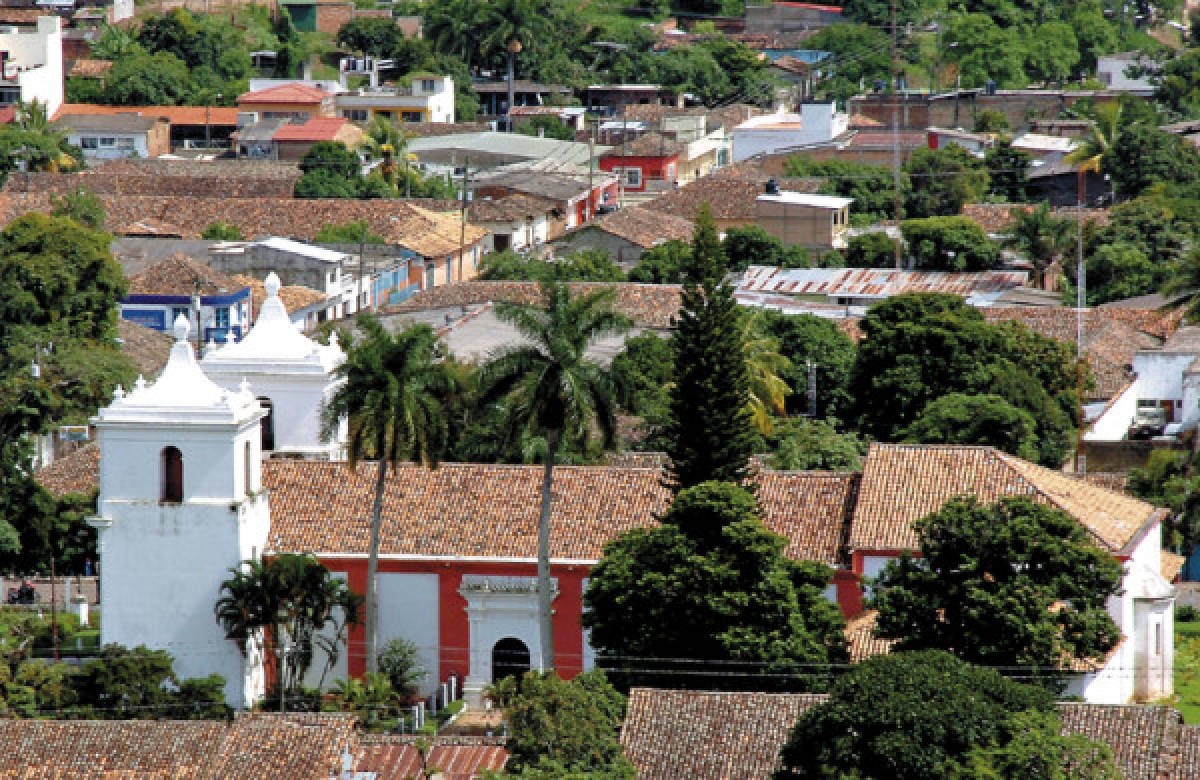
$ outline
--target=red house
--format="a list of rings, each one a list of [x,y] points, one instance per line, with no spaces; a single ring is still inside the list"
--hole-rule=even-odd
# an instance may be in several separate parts
[[[599,168],[620,175],[623,188],[626,192],[661,191],[673,189],[679,174],[680,155],[684,153],[684,146],[674,139],[657,132],[650,132],[619,146],[614,146],[612,150],[599,158]]]

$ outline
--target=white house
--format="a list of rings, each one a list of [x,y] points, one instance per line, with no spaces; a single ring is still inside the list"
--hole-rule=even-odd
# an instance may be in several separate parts
[[[356,122],[366,122],[377,116],[396,121],[442,123],[455,123],[455,86],[452,77],[429,74],[415,74],[408,87],[385,87],[373,86],[366,89],[339,92],[335,96],[335,106],[339,115]]]
[[[61,20],[56,16],[39,16],[33,31],[19,31],[14,28],[9,32],[0,33],[0,67],[0,105],[15,103],[19,100],[25,103],[37,101],[46,107],[47,116],[53,116],[62,104],[64,97],[64,79]]]
[[[210,380],[229,391],[239,390],[246,381],[266,413],[262,421],[261,451],[326,458],[337,457],[343,450],[344,436],[323,442],[320,436],[320,409],[341,384],[334,376],[334,371],[346,359],[335,338],[328,347],[310,339],[297,330],[279,296],[280,279],[272,272],[264,282],[266,297],[254,325],[241,340],[206,351],[200,366]]]
[[[736,126],[732,133],[733,162],[738,162],[754,156],[801,148],[813,144],[826,143],[848,131],[849,115],[836,109],[836,103],[803,103],[799,114],[781,112],[753,117]]]
[[[1155,86],[1151,79],[1161,68],[1161,64],[1155,62],[1136,50],[1097,56],[1096,78],[1109,90],[1128,92],[1148,97],[1154,92]],[[1145,68],[1146,72],[1133,76],[1129,75],[1129,71],[1134,68]]]
[[[1135,378],[1120,394],[1110,401],[1085,435],[1086,441],[1119,441],[1125,438],[1139,406],[1152,406],[1164,410],[1168,433],[1194,429],[1200,421],[1200,326],[1185,326],[1178,329],[1160,348],[1138,350],[1133,357],[1132,368]]]
[[[1079,145],[1079,139],[1067,137],[1047,135],[1035,133],[1026,133],[1012,140],[1012,147],[1029,153],[1032,158],[1034,166],[1051,165],[1058,164]]]
[[[153,158],[170,152],[170,121],[165,118],[130,113],[107,115],[85,114],[64,114],[57,117],[54,124],[65,132],[70,143],[81,148],[85,158],[94,159]]]
[[[140,378],[130,393],[118,388],[111,403],[93,418],[101,453],[97,515],[89,520],[97,528],[104,610],[102,642],[167,650],[175,658],[175,670],[182,678],[220,673],[226,679],[226,698],[234,707],[249,704],[263,693],[262,661],[252,653],[244,659],[235,644],[225,639],[213,616],[213,607],[230,567],[262,555],[271,523],[267,497],[261,485],[261,421],[266,413],[245,383],[234,392],[214,384],[199,367],[188,339],[189,321],[181,315],[172,326],[175,339],[167,365],[153,385]]]

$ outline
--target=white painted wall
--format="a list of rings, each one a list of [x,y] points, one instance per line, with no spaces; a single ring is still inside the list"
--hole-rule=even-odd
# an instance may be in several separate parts
[[[433,691],[441,677],[438,665],[440,637],[439,628],[439,575],[435,573],[389,573],[379,574],[380,616],[379,647],[381,652],[389,640],[396,638],[408,640],[416,645],[418,656],[427,673],[418,686],[420,695],[427,696]]]
[[[21,90],[21,100],[27,103],[36,100],[46,106],[48,116],[53,116],[63,103],[64,81],[61,22],[57,16],[38,16],[35,31],[6,33],[0,34],[0,50],[8,51],[7,77],[12,78],[14,74]]]
[[[235,644],[225,639],[214,618],[213,608],[230,567],[262,553],[270,526],[266,494],[246,495],[246,444],[250,450],[250,490],[261,490],[258,417],[238,425],[98,424],[98,439],[101,450],[99,516],[94,522],[100,531],[101,595],[103,606],[102,641],[132,647],[140,645],[169,651],[175,657],[175,671],[181,678],[219,673],[226,678],[226,699],[235,707],[246,706],[261,694],[261,669],[255,658],[245,663]],[[160,453],[166,444],[180,448],[184,462],[184,502],[177,505],[160,503]]]
[[[1197,357],[1195,353],[1177,353],[1146,350],[1137,352],[1134,357],[1132,367],[1138,379],[1139,399],[1146,400],[1171,399],[1183,401],[1183,374]]]
[[[1136,412],[1140,389],[1140,380],[1136,380],[1118,395],[1084,435],[1085,441],[1120,441],[1124,439]]]
[[[542,669],[542,651],[537,619],[538,603],[535,577],[485,577],[466,575],[458,592],[469,602],[467,607],[470,641],[470,669],[463,684],[464,697],[470,706],[480,706],[483,688],[491,683],[492,650],[498,641],[511,637],[521,640],[529,648],[531,669]],[[486,589],[478,586],[485,580],[489,583]],[[553,580],[556,590],[558,580]]]
[[[320,437],[320,410],[339,385],[322,373],[288,373],[278,367],[262,365],[260,374],[243,368],[236,371],[222,371],[219,363],[203,363],[205,373],[218,385],[231,391],[236,391],[244,378],[250,383],[251,390],[256,397],[270,399],[273,408],[272,421],[275,439],[275,452],[327,455],[340,449],[345,438],[344,434],[332,442],[323,442]]]
[[[759,154],[768,154],[781,150],[829,141],[847,130],[849,117],[846,113],[837,111],[835,103],[821,104],[802,104],[800,114],[777,113],[752,118],[734,128],[732,132],[733,161],[737,162]]]
[[[1134,60],[1111,55],[1097,57],[1097,78],[1107,89],[1122,91],[1152,91],[1156,88],[1151,81],[1149,74],[1135,78],[1126,75],[1126,71],[1132,66],[1140,64]],[[1144,64],[1156,67],[1152,62],[1146,61]]]

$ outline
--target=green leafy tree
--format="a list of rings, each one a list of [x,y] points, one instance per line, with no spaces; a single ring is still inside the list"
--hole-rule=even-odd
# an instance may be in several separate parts
[[[1076,520],[1060,510],[1023,498],[1005,498],[987,507],[972,498],[951,499],[939,511],[915,523],[921,558],[905,555],[888,563],[879,577],[870,604],[879,611],[875,635],[897,641],[896,650],[944,649],[968,662],[991,666],[1028,667],[1036,674],[1065,669],[1073,659],[1099,658],[1119,642],[1120,632],[1106,609],[1106,601],[1120,590],[1122,567],[1109,553],[1099,548]]]
[[[1200,108],[1200,49],[1192,48],[1163,64],[1161,73],[1158,77],[1154,98],[1175,114],[1185,116],[1194,116]]]
[[[240,226],[219,221],[208,224],[201,234],[201,238],[206,240],[223,241],[240,241],[244,239]]]
[[[969,665],[944,652],[933,650],[871,657],[834,681],[829,698],[801,715],[781,752],[782,769],[775,774],[776,780],[795,778],[907,778],[911,780],[939,780],[946,777],[1059,778],[1112,777],[1111,771],[1101,775],[1008,773],[1005,766],[1035,741],[1047,749],[1034,766],[1042,766],[1051,756],[1080,754],[1078,740],[1058,737],[1060,727],[1051,695],[1043,688],[1011,681],[992,670]],[[1094,753],[1103,757],[1106,748],[1093,744]],[[989,774],[972,771],[986,768]]]
[[[618,402],[622,408],[634,414],[645,416],[665,409],[667,402],[667,388],[673,380],[673,354],[669,342],[653,333],[644,333],[627,340],[622,350],[614,357],[611,370]]]
[[[633,767],[622,754],[618,736],[625,714],[625,697],[614,688],[600,671],[590,671],[565,682],[554,673],[529,672],[521,677],[507,677],[489,688],[490,696],[503,708],[509,732],[506,748],[509,754],[505,774],[520,777],[536,777],[543,773],[550,777],[582,776],[604,778],[608,780],[633,780]]]
[[[1039,455],[1036,445],[1036,424],[1031,414],[1015,407],[1000,396],[989,394],[972,395],[961,393],[950,393],[927,404],[913,423],[903,431],[904,440],[918,443],[988,445],[1013,453],[1028,460],[1036,461]]]
[[[395,638],[388,641],[379,657],[380,673],[388,679],[394,691],[401,697],[409,697],[416,694],[418,685],[427,673],[418,658],[416,645],[412,642],[404,639]]]
[[[391,730],[394,726],[401,704],[399,697],[388,676],[382,673],[368,672],[361,678],[339,679],[334,682],[333,698],[339,710],[354,713],[358,716],[358,727],[369,731]]]
[[[1007,133],[1011,131],[1011,124],[1006,114],[996,109],[983,109],[974,114],[973,131],[977,133]],[[1003,142],[1004,139],[999,139],[998,143]],[[990,171],[992,166],[988,165]]]
[[[104,60],[115,61],[140,54],[145,51],[138,41],[134,31],[126,27],[118,27],[106,23],[102,27],[99,34],[89,45],[92,57]]]
[[[741,314],[730,287],[722,280],[727,269],[710,210],[705,203],[698,214],[689,262],[684,268],[681,307],[671,341],[675,359],[675,382],[670,395],[670,416],[664,430],[670,458],[670,483],[675,491],[710,480],[744,482],[748,459],[753,451],[753,437],[746,402],[749,395],[748,379],[742,351]]]
[[[1121,132],[1104,155],[1103,166],[1109,172],[1116,190],[1126,196],[1136,196],[1156,184],[1189,183],[1200,177],[1200,154],[1190,142],[1155,127],[1135,125]]]
[[[1059,261],[1068,250],[1075,247],[1076,237],[1076,225],[1072,220],[1053,217],[1046,202],[1031,209],[1014,208],[1010,213],[1014,220],[1004,245],[1022,252],[1034,267],[1038,285],[1045,289],[1047,285],[1046,273],[1049,268]]]
[[[256,655],[266,658],[270,651],[275,654],[278,696],[290,697],[297,691],[312,663],[315,649],[324,650],[327,661],[321,679],[335,665],[350,626],[358,623],[362,598],[310,555],[280,554],[269,561],[249,560],[229,570],[231,577],[222,583],[219,597],[214,606],[214,614],[227,639],[235,641],[245,656],[253,645]],[[332,636],[320,634],[327,628],[332,628]]]
[[[814,418],[794,417],[779,421],[771,435],[767,437],[768,461],[771,468],[790,471],[857,471],[861,469],[861,461],[866,449],[866,442],[852,432],[839,433],[833,420]]]
[[[1024,780],[1028,778],[1043,778],[1047,780],[1119,780],[1121,773],[1114,763],[1111,748],[1105,743],[1093,741],[1080,734],[1061,734],[1062,724],[1057,713],[1033,710],[1013,714],[1010,718],[1011,739],[1001,746],[975,746],[965,757],[966,776],[999,780]]]
[[[895,177],[892,170],[886,167],[845,160],[815,160],[804,155],[794,155],[786,159],[784,170],[786,177],[816,177],[825,179],[820,188],[820,193],[854,198],[850,208],[852,220],[870,225],[883,219],[895,219]],[[909,190],[909,176],[903,173],[900,182],[902,195]]]
[[[731,483],[708,482],[680,491],[656,529],[633,529],[606,545],[602,559],[592,570],[584,597],[584,620],[599,663],[621,687],[645,685],[733,690],[804,690],[814,685],[807,673],[808,665],[845,662],[847,655],[840,610],[822,595],[832,573],[822,563],[793,561],[783,555],[787,540],[768,531],[761,522],[753,495]],[[729,674],[711,676],[712,662],[740,662]]]
[[[404,38],[403,32],[391,17],[361,16],[350,19],[339,28],[336,37],[337,43],[351,51],[378,58],[389,58],[401,44]]]
[[[334,141],[322,141],[314,144],[299,161],[299,168],[302,174],[308,174],[321,171],[347,179],[354,179],[360,175],[361,169],[361,163],[357,155],[348,149],[343,143]]]
[[[1063,158],[1066,162],[1079,164],[1081,172],[1098,172],[1102,170],[1109,170],[1109,166],[1112,161],[1109,152],[1122,131],[1122,112],[1124,104],[1119,100],[1093,107],[1093,123],[1081,143]]]
[[[331,244],[344,243],[363,243],[375,245],[388,243],[384,237],[372,231],[366,219],[361,220],[354,220],[341,224],[329,224],[323,225],[314,238],[315,243],[327,243]]]
[[[181,105],[192,89],[191,77],[187,65],[178,57],[166,51],[124,58],[116,61],[104,80],[103,94],[107,103],[115,105]]]
[[[585,354],[595,339],[628,329],[628,320],[612,311],[613,292],[605,289],[573,297],[563,283],[543,282],[541,307],[504,303],[496,307],[497,316],[517,329],[529,343],[498,351],[479,369],[479,405],[488,406],[501,401],[507,401],[507,420],[502,436],[511,442],[525,433],[536,432],[544,436],[546,444],[538,533],[538,573],[539,625],[544,669],[555,668],[552,628],[552,597],[549,566],[553,475],[557,452],[564,439],[587,444],[596,426],[606,447],[615,441],[614,390],[609,374]]]
[[[895,266],[897,242],[884,232],[871,232],[851,236],[848,241],[846,256],[847,267],[856,268],[887,268]]]
[[[780,341],[780,353],[788,359],[790,367],[780,372],[793,390],[787,401],[787,412],[792,415],[807,413],[809,406],[808,364],[813,363],[816,383],[816,408],[818,416],[844,419],[851,402],[848,385],[855,359],[855,344],[838,328],[836,322],[810,314],[788,315],[766,309],[763,314],[767,329]]]
[[[991,241],[975,221],[961,215],[904,220],[900,226],[908,251],[908,255],[914,262],[914,267],[923,270],[977,271],[993,269],[1000,261],[1000,248],[995,242]]]
[[[1026,72],[1027,47],[1023,44],[1024,36],[1019,29],[1001,26],[990,13],[951,14],[943,38],[947,60],[957,66],[962,87],[984,87],[990,79],[1002,88],[1021,88],[1028,84],[1029,78]]]
[[[818,89],[828,97],[844,100],[860,92],[860,84],[870,85],[878,81],[888,83],[891,73],[890,45],[887,27],[875,27],[868,23],[845,24],[840,23],[819,30],[805,43],[820,51],[827,51],[831,53],[828,63],[822,62],[823,79],[818,83]],[[843,14],[848,14],[844,5]]]
[[[1047,21],[1030,30],[1027,49],[1026,72],[1034,80],[1048,84],[1053,83],[1064,83],[1071,75],[1081,60],[1080,47],[1072,26],[1066,21]]]
[[[52,216],[67,217],[86,227],[96,230],[103,230],[106,215],[103,203],[95,194],[83,188],[79,188],[74,191],[52,198],[53,207]]]
[[[1086,256],[1087,282],[1086,296],[1088,305],[1094,306],[1109,302],[1152,293],[1159,289],[1160,282],[1179,270],[1180,266],[1173,264],[1157,264],[1148,257],[1136,246],[1123,242],[1098,246]]]
[[[731,227],[727,229],[722,240],[722,247],[728,262],[728,270],[733,271],[741,271],[752,265],[776,266],[785,268],[810,267],[810,259],[807,251],[800,246],[786,246],[777,238],[756,225],[744,227]]]
[[[1144,466],[1130,470],[1128,480],[1128,492],[1156,505],[1169,508],[1173,513],[1164,524],[1163,542],[1165,546],[1189,555],[1200,541],[1200,475],[1196,474],[1189,453],[1169,450],[1154,450],[1149,456]]]
[[[691,246],[686,242],[673,239],[656,246],[645,252],[628,275],[628,281],[649,284],[679,284],[682,280],[682,269],[690,260]]]
[[[442,52],[454,52],[468,67],[472,65],[481,39],[478,21],[483,13],[483,0],[450,0],[430,7],[426,10],[424,34],[433,44],[436,50]]]
[[[106,645],[98,657],[84,663],[78,671],[68,677],[70,707],[61,714],[77,719],[145,720],[152,719],[229,719],[232,713],[224,701],[224,679],[219,675],[181,680],[174,674],[172,657],[164,650],[150,650],[144,647],[129,649],[116,645]]]
[[[912,218],[959,215],[965,203],[979,202],[988,188],[989,176],[983,162],[958,145],[951,145],[942,149],[933,150],[922,147],[915,150],[903,167],[910,180],[910,189],[906,195],[904,204],[905,216]]]
[[[0,127],[0,183],[4,182],[10,172],[21,167],[28,171],[63,172],[82,167],[82,151],[68,143],[66,132],[60,127],[49,122],[45,104],[35,100],[29,103],[19,102],[16,107],[14,122]]]
[[[558,140],[571,141],[575,140],[575,133],[568,125],[556,116],[550,115],[536,115],[518,125],[516,129],[521,134],[532,136],[544,135],[544,137]]]
[[[1027,198],[1027,190],[1028,172],[1032,163],[1031,155],[1023,150],[1014,148],[1008,138],[999,138],[985,154],[984,161],[990,177],[990,192],[1010,202],[1024,202]],[[981,116],[988,112],[981,112]]]
[[[908,294],[894,297],[871,308],[861,324],[866,336],[859,344],[848,390],[855,401],[850,413],[864,433],[883,440],[898,440],[931,401],[951,393],[994,394],[1034,417],[1038,463],[1056,468],[1069,450],[1074,428],[1076,369],[1072,347],[1038,335],[1018,323],[987,324],[980,313],[955,296],[936,294]]]
[[[369,544],[365,626],[367,672],[378,672],[378,561],[384,492],[388,465],[410,460],[435,467],[448,446],[447,399],[457,391],[455,378],[440,358],[436,336],[428,325],[415,325],[393,334],[371,315],[362,314],[355,323],[363,338],[347,345],[346,360],[337,368],[337,376],[346,380],[322,408],[322,438],[329,439],[336,435],[344,419],[348,421],[347,466],[356,470],[359,460],[373,458],[377,461]]]

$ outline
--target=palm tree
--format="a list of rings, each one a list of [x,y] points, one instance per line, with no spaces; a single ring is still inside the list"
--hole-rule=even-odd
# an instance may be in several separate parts
[[[508,106],[509,112],[513,108],[514,94],[515,58],[522,50],[536,44],[546,31],[548,9],[542,7],[534,0],[494,0],[489,9],[488,24],[492,31],[483,39],[483,48],[493,53],[501,49],[505,51],[507,60]],[[512,130],[510,121],[508,130]]]
[[[742,326],[743,351],[749,382],[750,397],[748,404],[752,422],[757,430],[765,436],[773,431],[772,414],[782,414],[785,409],[785,400],[792,392],[787,382],[778,375],[791,366],[789,359],[779,353],[779,340],[766,334],[763,322],[764,318],[761,311],[743,317]]]
[[[1168,301],[1164,308],[1172,308],[1185,304],[1188,321],[1194,321],[1200,313],[1200,248],[1194,248],[1183,256],[1175,266],[1171,274],[1163,283],[1160,293]]]
[[[470,69],[480,41],[476,32],[485,20],[487,11],[477,0],[448,0],[429,9],[423,35],[432,42],[435,51],[455,52]]]
[[[1033,209],[1015,208],[1009,212],[1014,221],[1008,237],[1004,242],[1005,246],[1019,250],[1027,256],[1035,269],[1038,286],[1045,289],[1046,285],[1045,273],[1048,268],[1061,258],[1063,254],[1073,246],[1075,241],[1075,222],[1055,217],[1050,213],[1048,204],[1042,203]]]
[[[574,297],[564,283],[550,281],[541,283],[542,307],[504,303],[496,306],[497,317],[514,326],[529,342],[494,352],[480,369],[478,402],[483,408],[504,400],[508,411],[504,434],[510,442],[520,441],[522,434],[541,433],[545,439],[544,471],[538,532],[538,567],[539,621],[544,671],[555,668],[551,621],[551,601],[549,562],[550,516],[554,464],[564,438],[586,446],[596,425],[606,447],[615,441],[615,390],[608,372],[586,356],[587,348],[599,337],[628,330],[629,321],[612,310],[613,291],[605,289]]]
[[[398,170],[396,159],[397,155],[402,155],[407,146],[407,135],[398,124],[387,118],[376,115],[366,128],[366,132],[359,144],[359,149],[371,159],[382,158],[379,171],[385,180],[394,187]]]
[[[23,145],[19,154],[26,162],[28,170],[44,170],[52,172],[58,172],[76,167],[76,159],[65,151],[68,147],[68,138],[66,133],[50,121],[46,103],[35,99],[27,103],[19,100],[16,104],[14,122],[17,129],[23,134]]]
[[[1117,138],[1120,132],[1121,100],[1117,100],[1095,106],[1094,111],[1094,122],[1079,146],[1063,158],[1065,162],[1079,164],[1079,201],[1082,205],[1084,198],[1084,175],[1089,172],[1099,172],[1103,164],[1103,158]]]
[[[446,401],[456,390],[454,377],[440,359],[436,337],[429,325],[414,325],[393,335],[373,315],[361,314],[356,321],[363,338],[348,345],[345,361],[336,372],[345,381],[322,408],[322,435],[328,440],[336,434],[343,418],[348,420],[348,466],[353,472],[361,459],[375,458],[377,462],[369,546],[365,623],[367,671],[378,672],[378,561],[385,479],[389,462],[394,467],[400,460],[413,460],[435,468],[449,440]]]

